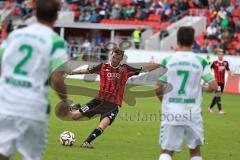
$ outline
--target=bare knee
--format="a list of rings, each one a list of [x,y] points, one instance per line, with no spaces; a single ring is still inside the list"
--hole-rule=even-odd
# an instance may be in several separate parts
[[[102,119],[99,125],[100,128],[104,130],[109,126],[111,122],[109,118],[108,117],[104,117],[106,118]]]
[[[190,156],[193,157],[197,156],[201,156],[200,146],[198,146],[194,149],[190,149]]]

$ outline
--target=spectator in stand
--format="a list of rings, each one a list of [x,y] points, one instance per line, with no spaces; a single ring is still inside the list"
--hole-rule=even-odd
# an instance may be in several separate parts
[[[208,53],[208,42],[205,38],[203,44],[200,48],[200,53]]]
[[[219,44],[218,48],[221,48],[226,51],[227,49],[227,40],[225,39],[221,39]]]
[[[139,9],[139,17],[135,17],[139,20],[142,21],[146,19],[148,19],[146,18],[150,15],[149,14],[147,9]]]
[[[169,2],[167,1],[169,0],[164,0],[163,3],[163,9],[164,9],[162,13],[161,18],[162,21],[166,21],[170,19],[171,17],[170,18],[171,14],[171,7]]]
[[[119,19],[120,17],[120,10],[118,6],[114,6],[112,9],[111,14],[110,15],[112,19]]]
[[[110,17],[107,17],[107,13],[109,13],[109,10],[108,9],[104,10],[106,9],[102,9],[97,13],[99,13],[99,17],[100,21],[102,19],[108,19]]]
[[[195,39],[194,41],[194,45],[192,49],[192,52],[196,53],[200,53],[200,47],[197,41]]]
[[[208,26],[211,22],[211,17],[210,6],[209,9],[206,10],[203,15],[207,20],[207,24]]]
[[[209,55],[210,54],[214,54],[214,46],[213,42],[210,41],[208,44],[208,49],[207,47],[208,50]]]
[[[136,11],[135,18],[138,20],[143,20],[141,18],[142,10],[139,6],[135,7],[137,8]]]
[[[212,23],[213,22],[215,26],[220,26],[221,24],[221,18],[218,16],[214,19],[213,19]]]
[[[228,26],[228,30],[231,35],[231,37],[233,37],[236,30],[236,26],[233,20],[233,18],[230,14],[228,17],[228,21],[229,21],[227,28]]]
[[[91,59],[92,53],[91,55],[92,45],[88,39],[89,38],[85,38],[85,40],[83,44],[82,43],[83,55],[83,60],[88,61],[92,60]]]
[[[221,26],[225,31],[227,29],[229,22],[228,18],[226,16],[225,18],[221,20]]]
[[[123,9],[123,13],[126,20],[129,20],[133,18],[135,11],[134,7],[130,5],[129,5],[125,8],[127,9]]]
[[[220,25],[217,25],[217,33],[216,33],[218,41],[219,40],[221,40],[223,36],[223,30]]]
[[[216,10],[214,5],[211,5],[209,11],[211,15],[211,20],[214,20],[216,17],[218,13],[217,10]]]
[[[201,3],[199,0],[192,0],[192,1],[194,5],[194,6],[199,7],[201,7],[202,4]]]
[[[93,11],[91,15],[90,16],[90,22],[95,23],[99,23],[99,15],[95,12],[97,11]]]
[[[151,6],[150,9],[151,14],[152,13],[156,13],[157,15],[161,10],[162,12],[162,7],[160,3],[158,3],[155,1],[154,1]]]
[[[101,37],[101,34],[98,34],[95,38],[95,45],[98,46],[100,46],[103,42],[104,44],[104,39],[102,35]]]
[[[172,13],[171,11],[172,17],[177,17],[180,13],[176,8],[176,6],[174,4],[172,7]]]
[[[187,11],[190,7],[188,3],[188,0],[179,0],[178,5],[177,6],[179,7],[177,7],[180,12],[182,12]]]
[[[207,0],[200,0],[201,4],[205,7],[208,7],[209,5],[209,1]]]
[[[106,61],[108,57],[108,53],[104,46],[104,43],[101,43],[100,46],[100,60],[104,62],[105,61]]]
[[[224,7],[224,5],[222,1],[223,0],[216,0],[215,5],[214,5],[216,10],[218,11],[222,8],[220,7]],[[213,4],[214,4],[214,3],[213,2]]]
[[[89,12],[86,11],[84,12],[80,15],[79,21],[82,22],[90,22],[90,19],[91,17]]]
[[[145,7],[145,1],[143,0],[137,0],[137,5],[142,9],[146,8]]]
[[[168,0],[164,0],[163,2],[164,6],[164,10],[166,15],[170,15],[171,11],[171,6]]]
[[[152,0],[145,0],[145,6],[146,8],[150,8],[151,4],[152,4]]]
[[[226,12],[224,7],[221,7],[220,12],[219,10],[217,15],[222,19],[226,19],[227,15],[227,12]]]
[[[231,4],[226,8],[226,10],[228,13],[232,13],[234,10],[236,5],[235,4],[233,0],[229,3]]]
[[[216,39],[217,28],[216,27],[212,22],[211,25],[207,27],[207,35],[210,40],[212,40]]]

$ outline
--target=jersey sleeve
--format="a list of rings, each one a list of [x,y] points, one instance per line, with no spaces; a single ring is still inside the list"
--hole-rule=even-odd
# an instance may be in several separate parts
[[[163,68],[167,68],[167,65],[172,57],[172,55],[171,55],[169,56],[168,56],[163,59],[161,64]],[[158,79],[158,83],[168,82],[167,81],[167,77],[166,72],[165,74],[160,76]]]
[[[67,45],[66,41],[57,35],[54,35],[52,38],[53,43],[51,53],[51,71],[53,71],[62,65],[66,60],[68,56],[67,55]]]
[[[4,50],[5,50],[7,45],[7,41],[6,40],[4,41],[3,42],[0,46],[0,64],[3,56]]]
[[[89,73],[93,74],[96,73],[94,74],[99,74],[101,70],[101,68],[103,64],[101,62],[101,64],[93,66],[88,68]]]
[[[161,75],[163,76],[160,76],[157,82],[159,83],[157,84],[167,83],[167,76],[165,75]]]
[[[226,66],[226,70],[229,71],[230,71],[229,64],[226,60],[227,65]]]
[[[127,71],[128,77],[135,76],[133,75],[137,75],[141,72],[142,68],[142,67],[139,68],[135,68],[128,65],[126,65],[127,69]]]
[[[202,74],[202,78],[206,84],[207,83],[208,83],[214,80],[214,76],[212,72],[211,71],[210,65],[209,65],[208,61],[204,58],[200,56],[197,55],[196,57],[199,62],[200,63],[201,63],[203,70]],[[213,64],[214,66],[214,61]]]
[[[168,55],[170,56],[167,56],[163,59],[161,64],[163,68],[167,68],[167,64],[168,64],[172,57],[172,55]]]
[[[209,65],[206,65],[203,70],[202,78],[206,84],[207,83],[208,83],[214,80],[214,76],[213,73],[212,73]]]

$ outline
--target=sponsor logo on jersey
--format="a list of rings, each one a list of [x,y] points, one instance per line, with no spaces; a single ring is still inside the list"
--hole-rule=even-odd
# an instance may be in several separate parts
[[[110,80],[117,78],[118,79],[122,76],[118,73],[107,73],[107,77],[109,81]]]

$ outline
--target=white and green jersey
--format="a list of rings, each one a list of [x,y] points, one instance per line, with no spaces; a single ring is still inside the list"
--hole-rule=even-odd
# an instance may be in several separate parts
[[[47,99],[49,87],[48,79],[52,71],[63,64],[67,57],[67,43],[61,38],[50,28],[39,23],[37,23],[30,26],[15,31],[10,34],[6,41],[4,41],[0,48],[1,71],[0,84],[0,113],[10,115],[19,116],[45,122],[49,109],[48,99]]]
[[[202,94],[201,79],[208,83],[214,79],[213,75],[210,69],[210,67],[205,59],[193,53],[189,52],[178,52],[174,54],[163,59],[162,63],[163,67],[167,68],[167,72],[162,76],[160,78],[161,81],[166,81],[172,85],[173,89],[168,93],[164,94],[162,104],[162,123],[170,124],[175,125],[191,125],[193,121],[201,120],[201,114]]]

